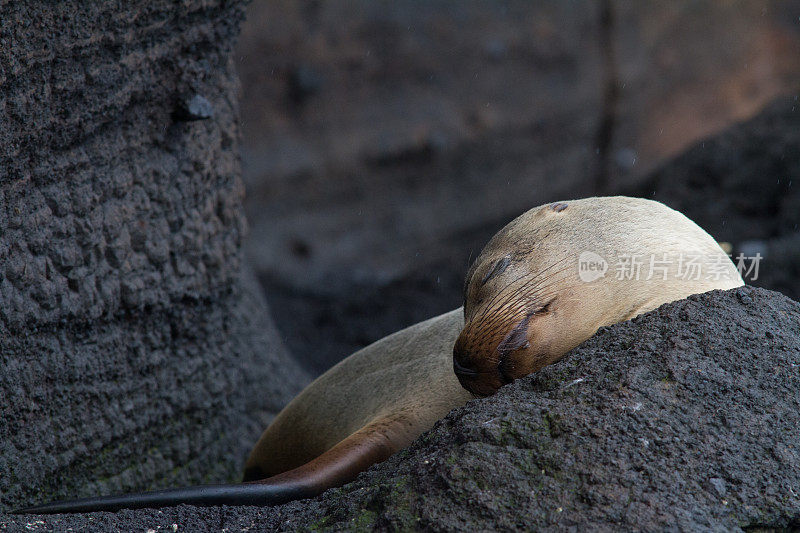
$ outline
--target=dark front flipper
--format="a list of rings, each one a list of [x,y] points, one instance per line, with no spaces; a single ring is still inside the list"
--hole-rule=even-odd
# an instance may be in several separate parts
[[[354,479],[359,473],[373,464],[384,460],[400,448],[405,447],[416,434],[406,422],[383,422],[371,424],[354,433],[320,456],[299,467],[266,479],[237,484],[207,485],[105,497],[98,497],[50,503],[13,511],[14,514],[45,514],[102,511],[117,511],[121,509],[155,508],[187,504],[199,506],[230,505],[247,505],[266,506],[275,505],[298,499],[313,497],[332,487],[338,486]]]

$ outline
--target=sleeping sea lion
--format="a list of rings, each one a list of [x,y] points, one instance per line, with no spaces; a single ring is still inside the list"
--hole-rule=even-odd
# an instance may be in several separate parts
[[[467,273],[464,303],[466,325],[454,346],[454,369],[464,387],[478,395],[491,394],[504,384],[533,372],[553,362],[594,334],[599,327],[615,324],[656,308],[662,304],[714,289],[730,289],[743,285],[741,276],[734,264],[712,237],[684,215],[656,201],[626,197],[597,197],[550,204],[532,209],[511,222],[492,237]]]
[[[467,273],[463,307],[395,333],[351,355],[310,384],[276,418],[264,432],[246,462],[244,483],[201,486],[52,503],[17,511],[27,513],[77,512],[190,504],[199,505],[270,505],[312,496],[356,478],[356,474],[405,447],[447,413],[473,397],[491,394],[504,384],[554,362],[596,332],[599,327],[620,322],[674,300],[715,289],[730,289],[744,284],[738,271],[712,237],[683,215],[655,201],[623,197],[604,197],[559,202],[534,208],[514,220],[491,239]]]

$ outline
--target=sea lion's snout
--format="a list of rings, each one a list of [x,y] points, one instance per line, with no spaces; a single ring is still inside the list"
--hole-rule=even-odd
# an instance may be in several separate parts
[[[513,377],[508,373],[509,367],[507,359],[501,357],[497,350],[496,341],[494,346],[476,343],[473,334],[473,330],[467,327],[462,332],[455,344],[453,352],[453,370],[461,385],[471,393],[480,396],[488,396],[493,394],[502,386],[513,381]]]
[[[457,376],[461,379],[470,379],[475,377],[479,374],[475,369],[470,366],[463,366],[459,361],[460,357],[456,356],[454,352],[453,367],[454,371]]]
[[[494,380],[491,377],[491,373],[488,377],[485,372],[477,370],[470,362],[464,366],[458,360],[469,360],[462,356],[457,356],[454,350],[453,365],[453,369],[462,387],[471,393],[478,396],[488,396],[494,393],[501,384],[494,384]]]
[[[508,307],[501,314],[490,314],[480,313],[472,320],[468,320],[455,343],[453,351],[453,369],[463,388],[476,395],[485,396],[494,394],[500,387],[540,369],[544,365],[553,362],[554,358],[548,356],[548,339],[540,321],[547,318],[552,300],[544,305],[513,308]]]

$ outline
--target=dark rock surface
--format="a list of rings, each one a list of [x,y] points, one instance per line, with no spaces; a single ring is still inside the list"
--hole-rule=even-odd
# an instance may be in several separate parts
[[[703,139],[718,134],[737,122],[752,117],[777,96],[789,94],[800,85],[800,3],[795,0],[776,2],[737,0],[726,2],[681,0],[672,2],[633,2],[612,0],[615,19],[615,63],[619,94],[615,105],[614,128],[609,154],[610,185],[635,181]]]
[[[689,297],[625,323],[604,329],[561,362],[502,389],[496,396],[473,402],[451,414],[406,451],[370,471],[353,484],[311,502],[293,503],[266,515],[269,524],[290,529],[315,524],[348,528],[354,521],[363,526],[428,528],[453,531],[543,528],[677,530],[726,530],[758,526],[800,527],[800,446],[796,434],[800,423],[800,304],[780,294],[753,287]]]
[[[237,84],[230,53],[244,10],[238,2],[24,2],[0,2],[0,371],[0,510],[50,499],[236,478],[246,453],[270,417],[289,400],[307,378],[284,350],[258,290],[242,274],[241,247],[245,225],[238,153]],[[201,95],[214,110],[191,104],[204,120],[176,122],[175,111],[186,94]]]
[[[782,292],[795,299],[800,297],[800,89],[794,96],[778,99],[753,118],[730,128],[721,134],[702,141],[652,174],[645,182],[628,192],[635,195],[653,198],[683,212],[718,239],[732,243],[734,256],[742,255],[749,257],[759,253],[765,258],[760,263],[757,279],[748,282]]]
[[[141,528],[191,530],[328,530],[417,529],[452,531],[556,529],[572,530],[721,531],[800,527],[800,446],[796,434],[800,423],[800,304],[780,294],[758,288],[747,287],[692,296],[621,324],[605,328],[558,363],[501,389],[494,397],[473,401],[454,411],[407,449],[361,475],[355,482],[317,498],[273,508],[196,508],[185,506],[171,509],[42,518],[41,528],[63,528],[68,525],[121,529]]]

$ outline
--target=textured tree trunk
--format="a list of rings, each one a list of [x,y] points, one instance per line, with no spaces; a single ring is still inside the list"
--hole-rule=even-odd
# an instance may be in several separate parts
[[[145,2],[0,2],[0,509],[52,498],[234,479],[247,451],[268,420],[307,379],[283,349],[258,290],[243,273],[240,249],[245,228],[238,152],[237,83],[230,55],[242,16],[242,2],[157,0]]]

